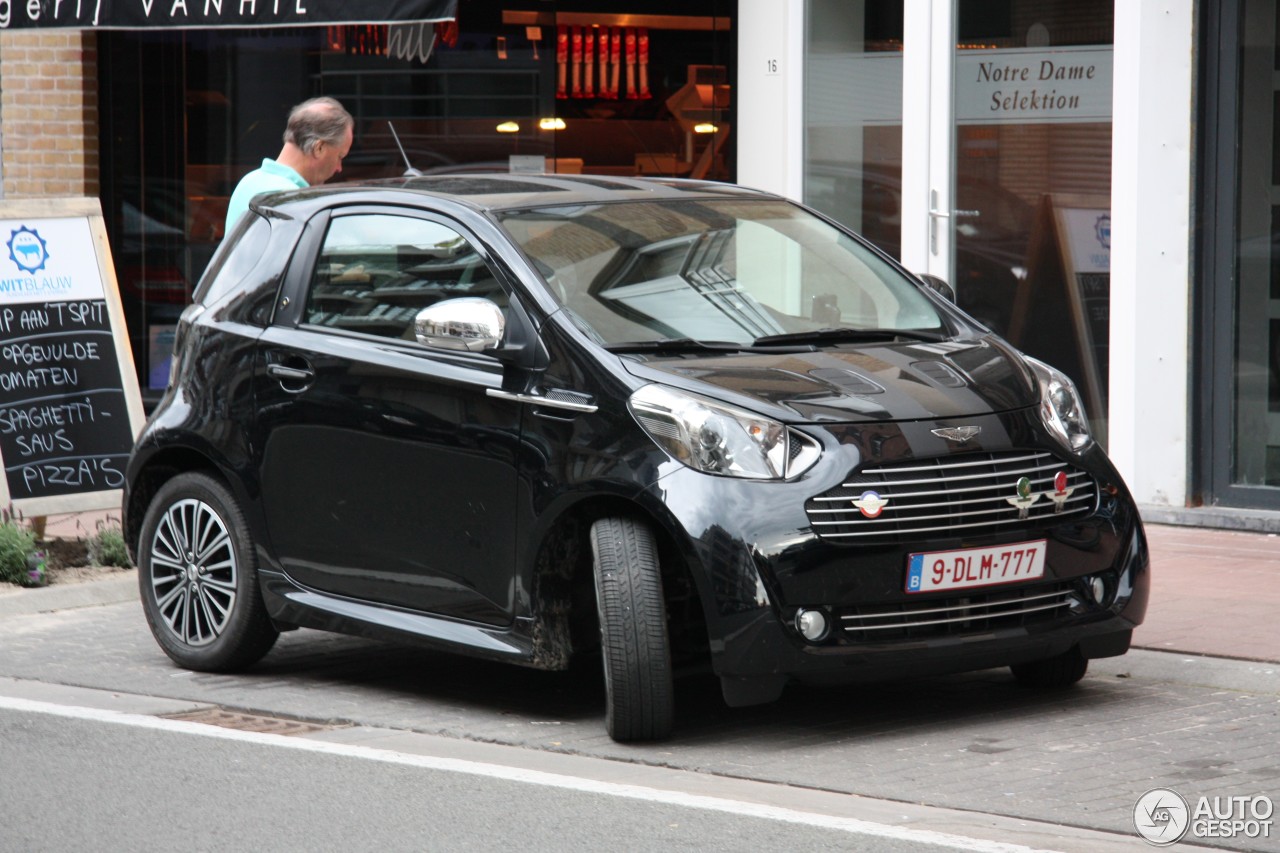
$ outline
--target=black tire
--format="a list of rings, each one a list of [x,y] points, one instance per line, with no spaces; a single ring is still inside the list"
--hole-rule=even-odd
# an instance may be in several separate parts
[[[228,490],[214,478],[200,473],[184,473],[172,479],[158,491],[145,513],[138,548],[139,588],[145,614],[154,638],[169,657],[185,668],[200,671],[228,672],[246,668],[263,657],[273,646],[279,634],[267,614],[258,585],[255,553],[243,514]]]
[[[1076,646],[1066,652],[1050,658],[1011,666],[1011,671],[1018,682],[1024,686],[1043,689],[1059,689],[1072,686],[1082,679],[1088,668],[1088,659],[1083,656]]]
[[[606,691],[606,728],[615,741],[653,740],[666,737],[672,729],[674,708],[672,668],[657,548],[651,531],[642,523],[626,518],[606,518],[596,521],[591,528],[595,583]]]

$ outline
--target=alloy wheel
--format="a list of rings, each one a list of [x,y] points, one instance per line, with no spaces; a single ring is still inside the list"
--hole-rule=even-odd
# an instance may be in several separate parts
[[[191,646],[204,646],[218,638],[226,628],[234,612],[237,595],[238,566],[234,544],[226,523],[210,505],[200,500],[184,499],[171,504],[160,520],[150,547],[150,578],[152,594],[163,622],[177,639]]]

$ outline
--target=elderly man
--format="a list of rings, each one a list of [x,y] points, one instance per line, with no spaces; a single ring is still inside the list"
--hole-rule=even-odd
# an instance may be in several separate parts
[[[228,205],[225,233],[229,233],[243,214],[247,212],[249,201],[255,196],[264,192],[306,187],[324,182],[342,169],[342,161],[349,152],[353,139],[353,118],[337,100],[327,97],[317,97],[299,104],[291,110],[284,135],[284,146],[276,159],[265,158],[259,168],[245,175],[234,190]]]

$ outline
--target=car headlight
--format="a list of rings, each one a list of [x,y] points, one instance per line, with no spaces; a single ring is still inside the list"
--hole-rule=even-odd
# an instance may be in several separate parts
[[[787,479],[800,475],[816,462],[820,451],[817,441],[773,420],[696,395],[652,383],[633,393],[628,404],[638,422],[655,442],[675,459],[696,470],[712,474],[755,479]]]
[[[1039,384],[1041,397],[1040,412],[1045,425],[1068,449],[1080,453],[1089,445],[1092,439],[1082,400],[1072,380],[1060,371],[1033,358],[1024,356],[1035,375]]]

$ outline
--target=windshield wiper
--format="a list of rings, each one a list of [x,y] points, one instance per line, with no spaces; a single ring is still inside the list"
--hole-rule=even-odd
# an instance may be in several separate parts
[[[776,344],[801,343],[840,343],[845,342],[854,343],[874,341],[890,341],[901,338],[931,342],[944,340],[945,336],[939,333],[919,330],[897,329],[824,328],[810,331],[770,335],[757,338],[753,344],[757,346],[766,346]]]
[[[707,341],[688,338],[665,338],[656,340],[623,342],[604,346],[609,352],[620,353],[669,352],[676,353],[699,352],[807,352],[816,349],[812,344],[773,346],[766,343],[762,345],[760,339],[753,343],[740,343],[728,341]]]

